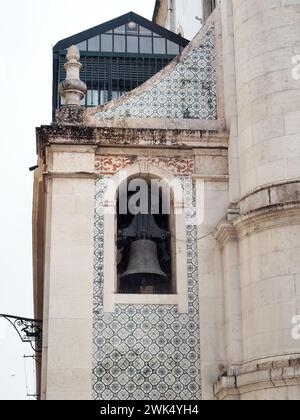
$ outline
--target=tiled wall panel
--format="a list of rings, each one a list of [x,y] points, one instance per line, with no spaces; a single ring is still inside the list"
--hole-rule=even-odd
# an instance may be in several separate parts
[[[187,226],[187,231],[189,314],[179,314],[175,306],[149,306],[121,305],[116,307],[114,313],[108,314],[103,314],[103,240],[104,228],[103,197],[111,176],[102,176],[96,183],[95,222],[95,269],[94,294],[93,362],[93,399],[98,400],[195,400],[201,399],[200,378],[199,312],[198,305],[197,260],[196,243],[196,229],[192,224]],[[193,205],[194,197],[192,181],[187,177],[180,177],[185,192],[187,204]]]
[[[105,118],[122,117],[155,118],[179,118],[213,120],[217,120],[216,76],[215,35],[215,28],[211,27],[204,36],[201,42],[186,55],[181,58],[179,62],[168,71],[164,70],[159,74],[163,75],[150,85],[137,94],[131,93],[118,101],[116,105],[112,106],[112,103],[96,114],[97,117]]]

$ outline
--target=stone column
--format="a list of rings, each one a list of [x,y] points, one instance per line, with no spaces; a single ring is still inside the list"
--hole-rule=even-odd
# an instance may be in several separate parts
[[[232,0],[235,47],[235,57],[241,192],[242,197],[239,203],[241,215],[232,222],[239,234],[239,245],[243,334],[244,364],[237,382],[241,398],[266,399],[278,398],[293,399],[300,397],[300,386],[290,390],[287,385],[298,384],[295,359],[299,357],[299,343],[292,338],[292,318],[300,312],[299,280],[300,276],[300,83],[294,76],[293,68],[294,56],[300,54],[300,0],[290,1]]]
[[[293,57],[300,54],[300,0],[289,1],[233,0],[233,20],[235,40],[236,79],[237,89],[238,121],[241,167],[241,187],[243,196],[266,185],[295,179],[299,180],[300,144],[299,140],[300,130],[300,81],[293,77]]]

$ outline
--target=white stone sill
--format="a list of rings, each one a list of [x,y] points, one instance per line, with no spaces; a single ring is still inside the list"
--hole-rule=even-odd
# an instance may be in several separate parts
[[[175,294],[169,295],[154,295],[150,294],[146,295],[130,294],[114,294],[110,295],[106,295],[104,299],[104,305],[105,303],[104,311],[109,313],[114,311],[114,305],[153,305],[174,306],[178,306],[178,313],[183,314],[188,312],[188,306],[187,297],[184,295]]]

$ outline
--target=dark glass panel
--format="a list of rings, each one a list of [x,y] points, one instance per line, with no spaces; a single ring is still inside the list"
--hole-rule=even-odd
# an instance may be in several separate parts
[[[140,53],[147,53],[151,54],[152,52],[152,38],[150,37],[140,37]]]
[[[106,90],[101,90],[100,93],[100,100],[99,104],[101,105],[106,103],[106,101],[107,103],[109,99],[108,98],[108,91]]]
[[[112,39],[113,41],[112,35],[108,35],[105,34],[101,35],[101,51],[106,52],[112,52],[113,48]]]
[[[126,40],[125,36],[119,35],[115,35],[114,38],[114,52],[120,52],[122,53],[126,51]]]
[[[111,94],[111,99],[113,100],[117,99],[122,96],[125,92],[121,91],[112,91]]]
[[[151,30],[145,28],[141,26],[140,27],[140,34],[143,35],[152,36],[152,31],[149,31]]]
[[[163,38],[154,38],[153,40],[154,54],[166,54],[166,40]]]
[[[138,37],[134,36],[128,36],[127,39],[127,52],[130,53],[138,53]]]
[[[82,42],[78,44],[77,43],[77,48],[78,46],[79,51],[86,51],[87,49],[87,41],[84,41]]]
[[[172,42],[168,40],[167,41],[167,52],[168,54],[177,55],[179,52],[179,45],[174,43],[175,42]]]
[[[98,90],[88,90],[87,93],[87,106],[97,106],[99,103],[99,99]]]
[[[88,51],[99,51],[100,49],[100,40],[99,36],[97,36],[88,40]]]
[[[123,25],[119,27],[114,29],[114,33],[117,34],[125,34],[125,25]]]

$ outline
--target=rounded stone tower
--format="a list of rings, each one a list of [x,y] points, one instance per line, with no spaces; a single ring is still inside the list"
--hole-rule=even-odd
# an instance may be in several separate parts
[[[247,390],[241,398],[262,399],[300,399],[299,368],[300,342],[292,332],[300,312],[300,80],[295,67],[300,54],[300,0],[289,1],[233,0],[233,23],[235,46],[238,129],[240,167],[241,199],[239,205],[241,215],[233,222],[239,234],[239,245],[243,355],[244,363],[239,385],[241,389]]]

